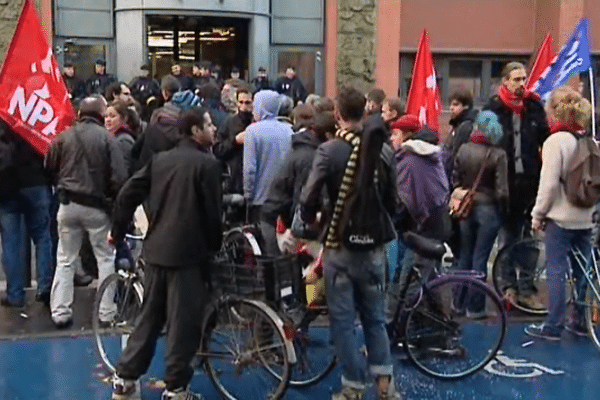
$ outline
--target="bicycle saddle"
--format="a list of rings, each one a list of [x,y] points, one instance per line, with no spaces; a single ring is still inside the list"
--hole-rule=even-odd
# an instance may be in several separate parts
[[[406,245],[420,255],[425,258],[438,260],[442,258],[446,251],[444,244],[439,240],[428,238],[411,231],[403,233],[403,239]]]

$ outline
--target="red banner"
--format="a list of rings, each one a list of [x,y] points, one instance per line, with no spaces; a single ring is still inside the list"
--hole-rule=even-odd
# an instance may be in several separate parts
[[[434,129],[439,132],[439,123],[438,118],[442,110],[439,90],[437,86],[437,81],[434,63],[432,58],[428,36],[426,30],[424,30],[420,40],[413,71],[411,86],[409,92],[406,109],[407,114],[418,116],[420,122]]]
[[[545,70],[550,66],[557,54],[555,48],[554,42],[552,37],[549,33],[545,39],[539,51],[528,78],[526,84],[526,88],[531,91],[533,87],[537,82],[542,75]]]
[[[74,112],[61,73],[32,1],[26,0],[0,76],[0,117],[41,154],[45,154],[51,141],[55,136],[74,122]]]

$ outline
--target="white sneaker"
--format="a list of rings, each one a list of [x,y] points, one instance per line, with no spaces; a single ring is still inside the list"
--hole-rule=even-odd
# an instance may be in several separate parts
[[[169,391],[165,390],[162,395],[161,400],[203,400],[203,397],[199,394],[192,393],[191,391],[181,388],[183,389],[178,389],[174,391]]]
[[[121,378],[115,374],[113,377],[113,390],[111,400],[136,400],[141,398],[138,390],[138,386],[136,380],[129,380]]]

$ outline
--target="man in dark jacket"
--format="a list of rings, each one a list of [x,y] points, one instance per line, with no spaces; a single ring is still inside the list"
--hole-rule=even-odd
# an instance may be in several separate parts
[[[451,181],[453,167],[455,158],[461,145],[467,143],[473,130],[473,124],[479,112],[473,108],[473,101],[472,94],[466,90],[460,90],[453,93],[450,98],[450,108],[451,118],[449,122],[452,128],[450,135],[447,137],[444,149],[447,159],[444,160],[446,172],[448,177]]]
[[[193,83],[192,78],[183,72],[181,67],[179,63],[174,63],[171,68],[172,73],[171,76],[175,77],[180,83],[181,90],[185,91],[186,90],[193,90]]]
[[[219,160],[227,165],[231,177],[230,184],[227,190],[231,193],[243,194],[243,135],[239,135],[252,123],[252,96],[247,88],[240,88],[236,94],[238,111],[235,115],[228,117],[218,130],[218,142],[215,148],[215,155]]]
[[[140,69],[140,75],[132,80],[129,85],[133,98],[140,103],[142,109],[141,118],[145,121],[149,120],[152,108],[152,103],[156,101],[161,94],[161,88],[160,84],[157,80],[150,76],[149,70],[150,68],[148,64],[143,64]]]
[[[210,83],[217,85],[216,80],[211,76],[210,69],[211,65],[210,62],[205,61],[201,62],[197,62],[193,65],[192,74],[193,87],[193,91],[198,95],[198,90],[203,86]]]
[[[275,84],[275,89],[279,94],[284,94],[293,99],[294,106],[300,102],[304,102],[308,94],[301,80],[296,74],[295,66],[288,66],[285,72],[285,75],[278,79]]]
[[[33,239],[35,246],[38,285],[36,299],[48,305],[54,271],[52,242],[50,228],[50,215],[51,195],[50,182],[43,166],[43,158],[4,123],[0,121],[0,138],[3,146],[7,146],[12,160],[6,160],[0,171],[1,184],[0,191],[0,224],[2,244],[2,263],[6,277],[6,296],[0,300],[1,306],[20,307],[25,304],[25,271],[30,268],[29,262],[25,262],[22,252],[28,244],[29,236]],[[23,229],[23,220],[27,229]],[[3,153],[3,158],[10,155]]]
[[[327,240],[323,261],[330,321],[330,328],[342,374],[342,391],[332,395],[332,400],[361,399],[366,387],[364,366],[356,351],[359,347],[354,324],[359,310],[365,334],[371,374],[376,378],[378,397],[393,399],[399,398],[392,380],[393,367],[388,336],[385,327],[385,257],[384,244],[395,238],[391,223],[383,227],[382,242],[372,251],[349,251],[341,242],[333,243]],[[335,138],[318,147],[308,179],[300,197],[302,221],[312,223],[320,206],[322,188],[326,187],[330,199],[337,199],[353,147],[342,138],[343,132],[352,132],[364,136],[361,123],[365,110],[365,96],[354,88],[343,88],[337,96],[336,109],[340,131]],[[393,212],[395,206],[392,165],[391,158],[378,169],[381,173],[379,181],[381,198],[387,200],[386,213]],[[380,116],[373,116],[379,120],[373,122],[385,130],[384,123]],[[334,232],[339,224],[329,223]],[[332,219],[337,216],[334,209]],[[341,236],[338,231],[333,237]],[[381,216],[389,220],[388,216]]]
[[[46,157],[46,166],[54,178],[59,196],[58,227],[59,237],[57,257],[57,266],[51,292],[51,306],[52,320],[59,329],[72,325],[73,282],[75,269],[74,264],[78,257],[84,232],[88,233],[98,265],[100,283],[114,271],[114,250],[107,244],[105,239],[110,229],[110,199],[114,199],[127,176],[122,154],[115,139],[104,127],[103,116],[107,107],[104,100],[96,97],[83,99],[80,105],[79,120],[74,127],[57,136],[51,144]],[[100,320],[108,320],[116,310],[113,300],[109,296],[105,296],[100,305]]]
[[[251,83],[254,89],[254,95],[261,90],[271,90],[271,84],[267,75],[267,70],[262,66],[258,68],[258,73],[256,77],[251,81]]]
[[[529,92],[525,89],[526,75],[525,67],[521,63],[511,62],[506,65],[502,73],[503,79],[497,95],[493,96],[484,108],[494,112],[503,128],[504,134],[499,146],[506,151],[508,166],[509,198],[509,208],[500,232],[500,248],[508,245],[519,239],[525,226],[529,209],[534,203],[540,175],[541,167],[540,151],[545,140],[549,135],[549,129],[544,109],[538,96],[534,93]],[[519,289],[519,301],[527,303],[530,307],[536,308],[543,307],[536,296],[536,289],[533,285],[531,274],[531,279],[523,279],[518,283]]]
[[[220,248],[222,235],[221,226],[221,167],[209,151],[214,143],[216,128],[212,123],[208,109],[197,108],[183,113],[180,120],[183,139],[176,148],[156,155],[143,169],[139,171],[125,184],[116,201],[113,226],[109,241],[115,242],[123,239],[129,222],[137,206],[148,198],[151,223],[143,245],[142,254],[147,264],[145,268],[145,297],[141,312],[116,371],[112,398],[121,400],[137,398],[136,380],[147,371],[155,351],[156,339],[165,323],[167,328],[166,349],[166,389],[162,399],[201,399],[186,390],[194,372],[190,365],[200,343],[203,309],[208,300],[208,257]]]
[[[76,106],[82,98],[86,95],[86,86],[84,81],[76,73],[74,65],[71,63],[65,63],[62,76],[65,82],[71,101]]]
[[[106,91],[108,87],[113,83],[117,82],[116,76],[106,73],[106,61],[100,59],[95,62],[95,73],[87,79],[86,86],[86,91],[87,95],[100,94],[103,96],[106,96]]]

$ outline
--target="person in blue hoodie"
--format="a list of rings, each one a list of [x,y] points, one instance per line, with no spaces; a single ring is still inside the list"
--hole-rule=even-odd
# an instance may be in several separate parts
[[[243,182],[244,196],[249,207],[249,222],[256,223],[260,221],[261,209],[268,197],[270,186],[287,155],[290,151],[293,132],[291,126],[278,121],[277,116],[280,103],[280,95],[276,92],[269,90],[263,90],[256,94],[253,104],[253,117],[256,122],[250,125],[246,130],[244,141],[243,168]]]

